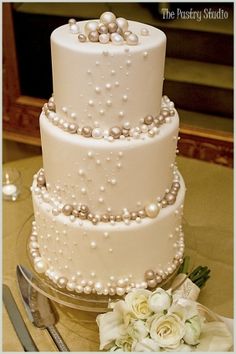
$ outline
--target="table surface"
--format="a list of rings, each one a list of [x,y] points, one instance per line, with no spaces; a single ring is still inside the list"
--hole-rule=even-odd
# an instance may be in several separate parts
[[[190,256],[192,266],[207,265],[211,270],[211,277],[206,286],[201,292],[199,301],[222,316],[233,317],[233,173],[232,169],[188,158],[178,157],[177,162],[186,184],[187,190],[185,203],[183,224],[186,240],[186,254]],[[22,173],[23,187],[23,193],[17,202],[3,201],[3,280],[11,289],[17,304],[28,328],[34,340],[40,351],[58,351],[47,332],[48,331],[38,329],[31,324],[27,317],[18,292],[15,271],[17,263],[17,250],[15,246],[18,233],[21,227],[33,211],[30,190],[33,175],[42,167],[42,156],[30,158],[9,163],[5,165],[17,168]],[[57,310],[60,318],[57,327],[71,351],[98,351],[99,344],[97,327],[95,322],[96,314],[68,309],[56,304]],[[3,351],[24,351],[20,343],[4,307],[3,308]]]

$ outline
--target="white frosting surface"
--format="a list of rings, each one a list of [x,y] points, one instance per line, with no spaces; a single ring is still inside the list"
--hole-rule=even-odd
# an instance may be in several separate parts
[[[87,205],[93,213],[107,212],[107,208],[111,208],[112,213],[120,214],[124,208],[135,211],[148,204],[156,201],[157,197],[163,197],[165,190],[170,188],[173,178],[179,122],[178,115],[175,111],[175,116],[171,117],[171,122],[161,126],[159,134],[152,138],[146,136],[144,139],[114,140],[112,143],[104,140],[89,139],[78,135],[72,135],[51,124],[42,113],[40,119],[40,125],[43,155],[43,164],[50,194],[60,198],[63,204],[68,203],[79,202]]]
[[[72,113],[75,117],[75,121],[80,125],[98,126],[104,129],[129,121],[132,126],[137,126],[140,119],[149,114],[156,116],[160,110],[164,72],[166,38],[163,32],[151,26],[129,20],[129,29],[139,36],[139,44],[135,46],[122,45],[116,46],[110,42],[106,44],[86,42],[80,43],[77,35],[70,33],[68,25],[61,26],[54,31],[51,36],[52,63],[53,73],[53,88],[57,113],[64,118],[70,119]],[[139,35],[142,28],[148,29],[150,35],[146,36]],[[78,22],[82,33],[86,21]]]

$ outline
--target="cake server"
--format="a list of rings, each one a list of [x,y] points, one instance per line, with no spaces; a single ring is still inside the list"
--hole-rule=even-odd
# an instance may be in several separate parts
[[[39,351],[34,342],[27,328],[19,310],[9,287],[5,284],[3,284],[3,301],[6,309],[8,313],[10,319],[18,337],[25,352],[32,352]]]
[[[18,265],[16,270],[19,287],[22,299],[27,313],[29,318],[33,324],[37,327],[41,329],[46,329],[49,333],[56,345],[59,351],[70,351],[62,338],[55,325],[58,320],[58,317],[54,308],[51,301],[45,296],[36,290],[30,283],[27,279],[28,279],[33,283],[37,284],[37,281],[31,273],[24,266]]]

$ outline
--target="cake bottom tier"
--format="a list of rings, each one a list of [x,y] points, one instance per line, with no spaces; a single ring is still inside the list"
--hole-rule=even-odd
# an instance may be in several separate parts
[[[121,222],[112,224],[108,223],[101,223],[94,225],[87,220],[73,219],[63,214],[52,216],[52,207],[32,192],[35,220],[29,244],[29,249],[36,271],[44,273],[60,288],[87,294],[93,293],[107,295],[122,295],[130,291],[134,288],[154,288],[176,270],[183,257],[184,249],[184,237],[181,225],[185,192],[185,184],[180,175],[180,189],[176,200],[174,204],[162,209],[155,219],[145,218],[138,221],[132,221],[128,224]]]

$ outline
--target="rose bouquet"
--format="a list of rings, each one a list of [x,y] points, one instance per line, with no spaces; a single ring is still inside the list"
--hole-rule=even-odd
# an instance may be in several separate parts
[[[232,336],[225,324],[219,317],[203,306],[196,302],[199,293],[200,287],[204,285],[210,272],[204,267],[198,267],[192,275],[192,278],[181,272],[175,279],[170,289],[166,290],[158,287],[154,292],[143,289],[137,289],[127,294],[124,299],[109,304],[112,311],[97,316],[97,323],[99,327],[100,337],[100,349],[111,351],[134,351],[138,352],[149,351],[228,351],[232,346]],[[198,278],[198,286],[193,282],[195,273],[195,282]]]

